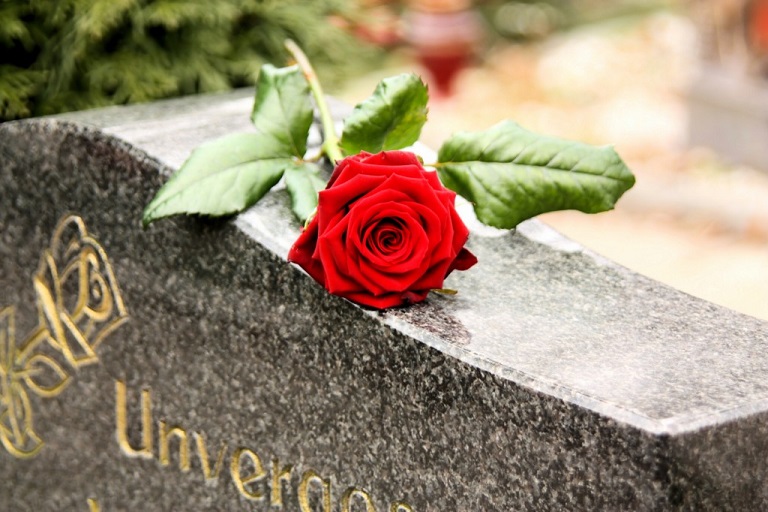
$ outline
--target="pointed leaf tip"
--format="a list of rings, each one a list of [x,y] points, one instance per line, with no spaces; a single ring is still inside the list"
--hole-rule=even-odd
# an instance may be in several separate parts
[[[310,99],[310,89],[307,81],[297,65],[281,68],[277,68],[270,64],[266,64],[261,69],[257,83],[256,94],[251,120],[257,130],[265,136],[274,139],[285,154],[303,158],[306,152],[308,135],[313,119],[313,109]]]
[[[142,220],[145,227],[155,220],[178,214],[196,214],[219,216],[237,213],[254,204],[278,182],[286,168],[293,164],[294,159],[285,153],[285,148],[278,142],[261,134],[238,133],[226,136],[202,145],[196,149],[182,166],[158,192],[144,210]]]
[[[356,106],[353,112],[345,121],[340,146],[347,155],[356,154],[362,151],[374,153],[384,150],[402,149],[417,142],[427,118],[428,89],[421,78],[414,74],[403,74],[380,81],[372,96]]]
[[[612,209],[619,198],[635,184],[635,177],[612,147],[599,147],[535,134],[510,121],[505,121],[484,132],[456,134],[443,144],[438,153],[438,172],[444,184],[474,204],[476,213],[481,222],[498,228],[511,229],[524,220],[546,212],[573,209],[588,213],[596,213]]]

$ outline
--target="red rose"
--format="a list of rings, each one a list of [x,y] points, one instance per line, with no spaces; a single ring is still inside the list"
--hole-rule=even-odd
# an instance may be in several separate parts
[[[455,210],[454,203],[456,194],[442,186],[435,172],[425,170],[415,154],[399,151],[386,151],[373,155],[363,152],[339,162],[325,190],[320,192],[317,211],[289,252],[288,260],[297,263],[330,292],[360,304],[380,309],[423,301],[430,290],[442,288],[444,279],[453,269],[466,270],[477,262],[477,258],[464,247],[469,232]]]

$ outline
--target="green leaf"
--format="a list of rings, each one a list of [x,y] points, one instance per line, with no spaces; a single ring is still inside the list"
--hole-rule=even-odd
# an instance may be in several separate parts
[[[427,117],[428,90],[426,86],[419,77],[413,74],[402,74],[381,81],[371,97],[356,106],[351,115],[346,119],[340,145],[347,155],[356,154],[362,151],[374,153],[384,150],[399,149],[409,146],[417,141]]]
[[[177,214],[200,214],[218,216],[239,212],[254,204],[279,181],[285,169],[294,165],[294,158],[285,154],[283,147],[273,139],[257,134],[240,133],[229,135],[202,145],[196,149],[178,171],[157,193],[143,213],[144,226],[158,219]]]
[[[286,187],[291,196],[292,205],[292,209],[295,214],[302,223],[313,213],[317,206],[318,202],[318,192],[324,189],[326,185],[325,181],[319,176],[320,168],[317,164],[309,163],[298,163],[285,170],[285,181]]]
[[[635,177],[612,147],[595,147],[586,144],[537,135],[510,121],[505,121],[484,132],[456,134],[443,144],[438,153],[438,173],[444,185],[473,203],[478,219],[485,224],[506,229],[512,228],[524,220],[545,212],[573,209],[588,213],[596,213],[612,209],[618,199],[635,184]]]
[[[313,119],[313,109],[310,101],[309,86],[298,66],[276,68],[270,64],[266,64],[261,69],[257,84],[256,96],[251,119],[257,130],[266,136],[274,139],[280,146],[285,154],[301,158],[305,155],[308,135]]]

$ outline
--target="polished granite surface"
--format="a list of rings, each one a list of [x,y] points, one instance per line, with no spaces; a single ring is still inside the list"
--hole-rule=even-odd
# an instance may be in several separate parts
[[[4,333],[14,332],[18,343],[40,323],[39,262],[62,218],[75,213],[108,256],[129,318],[97,346],[98,364],[79,365],[66,358],[59,365],[72,379],[57,397],[28,392],[28,425],[45,444],[33,458],[20,459],[8,448],[20,439],[3,415],[0,498],[14,510],[81,510],[92,497],[106,510],[270,510],[282,485],[287,510],[305,507],[300,496],[332,497],[332,510],[342,510],[346,491],[362,510],[367,498],[380,510],[723,510],[758,510],[768,506],[768,413],[768,327],[765,323],[698,300],[619,267],[532,220],[513,232],[497,231],[474,223],[467,205],[460,206],[474,230],[468,245],[481,261],[471,271],[453,274],[445,286],[461,290],[456,297],[431,296],[427,303],[377,314],[330,295],[284,258],[299,229],[281,189],[233,220],[174,219],[140,229],[140,212],[169,173],[202,141],[234,131],[247,131],[252,91],[128,106],[0,125],[0,272],[2,299]],[[141,390],[151,394],[149,424],[141,421]],[[55,359],[61,351],[52,343],[47,354]],[[126,423],[119,420],[126,399]]]

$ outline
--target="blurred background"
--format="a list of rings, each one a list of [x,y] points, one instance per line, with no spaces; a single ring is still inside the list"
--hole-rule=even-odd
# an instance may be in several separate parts
[[[303,47],[317,67],[327,91],[353,104],[367,97],[381,78],[409,70],[420,73],[430,85],[430,116],[422,140],[435,149],[455,130],[483,130],[508,117],[532,130],[596,144],[613,144],[639,178],[614,211],[593,216],[574,212],[553,213],[539,217],[569,237],[623,265],[696,296],[768,320],[768,0],[274,0],[3,0],[0,4],[0,121],[252,85],[263,62],[284,63],[283,39],[290,36]]]

